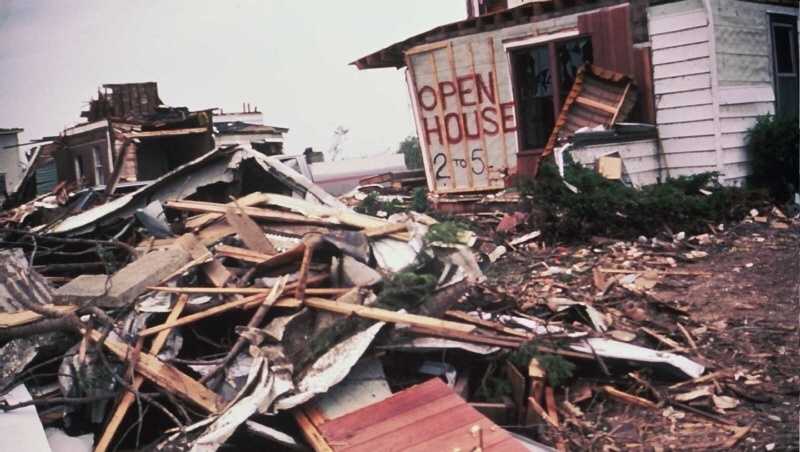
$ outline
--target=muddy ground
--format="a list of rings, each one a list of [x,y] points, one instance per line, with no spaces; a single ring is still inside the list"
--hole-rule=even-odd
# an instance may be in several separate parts
[[[669,388],[681,381],[641,370],[633,376],[615,370],[605,376],[596,362],[580,362],[572,380],[556,390],[557,401],[573,400],[585,385],[592,389],[592,396],[574,404],[581,412],[560,411],[561,432],[543,423],[533,427],[542,440],[554,445],[560,441],[571,450],[798,450],[800,375],[798,304],[800,297],[800,228],[796,221],[792,226],[763,224],[748,221],[702,237],[667,243],[645,239],[624,244],[600,238],[584,244],[545,248],[532,246],[506,255],[489,270],[489,280],[482,288],[482,295],[494,298],[497,306],[515,304],[527,312],[537,311],[553,295],[591,303],[613,320],[611,329],[635,335],[631,343],[680,353],[706,366],[714,378]],[[625,275],[598,274],[598,268],[627,268],[691,274],[679,275],[647,273],[637,284],[608,283],[608,277],[620,278]],[[598,388],[607,384],[656,403],[656,408],[645,408],[610,398]],[[683,407],[668,403],[680,394],[703,388],[712,394],[685,402]],[[643,331],[643,327],[673,341],[671,346]]]

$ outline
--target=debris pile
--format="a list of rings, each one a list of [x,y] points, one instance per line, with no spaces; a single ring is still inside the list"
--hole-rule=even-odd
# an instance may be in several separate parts
[[[627,242],[597,238],[585,246],[547,246],[539,231],[525,231],[526,214],[497,212],[471,217],[474,222],[440,221],[402,205],[394,212],[357,213],[272,157],[236,145],[217,148],[124,196],[36,225],[9,220],[0,231],[3,248],[0,284],[1,425],[12,412],[26,413],[17,421],[44,445],[78,440],[84,449],[146,448],[212,450],[222,447],[269,447],[279,450],[357,450],[416,447],[422,450],[544,450],[591,449],[599,445],[625,447],[612,433],[600,435],[597,407],[612,403],[661,414],[677,427],[690,414],[706,437],[732,447],[753,428],[727,417],[745,398],[737,381],[757,381],[759,376],[745,369],[721,368],[710,359],[705,339],[725,325],[694,319],[692,301],[679,296],[682,289],[713,272],[695,267],[739,237],[722,226],[692,237],[682,233]],[[798,223],[778,210],[753,213],[742,225],[788,234]],[[496,234],[469,231],[487,220]]]

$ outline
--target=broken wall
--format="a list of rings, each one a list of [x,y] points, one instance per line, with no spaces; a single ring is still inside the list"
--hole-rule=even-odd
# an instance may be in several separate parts
[[[105,184],[113,167],[113,158],[109,147],[108,122],[104,120],[65,130],[60,149],[55,152],[55,156],[58,176],[60,181],[76,181],[82,177],[85,185],[100,185]]]

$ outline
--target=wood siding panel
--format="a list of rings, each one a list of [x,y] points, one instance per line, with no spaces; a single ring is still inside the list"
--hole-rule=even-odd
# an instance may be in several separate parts
[[[711,81],[710,74],[704,73],[705,74],[690,75],[679,77],[667,78],[655,81],[655,95],[697,90],[711,87]]]
[[[656,101],[657,109],[672,108],[697,105],[712,104],[712,96],[710,88],[701,90],[658,95]]]
[[[710,73],[710,58],[700,58],[698,59],[658,65],[653,66],[655,80],[667,78],[678,77],[689,75]]]
[[[712,133],[711,135],[682,138],[661,139],[662,148],[664,153],[675,153],[701,151],[711,150],[715,150],[715,138]]]
[[[709,57],[709,45],[707,42],[692,44],[660,50],[653,50],[653,64],[656,65],[676,62],[705,57]]]
[[[713,119],[714,115],[712,105],[708,104],[706,105],[692,106],[673,108],[662,109],[658,110],[657,115],[658,124],[664,124],[677,123],[689,121],[695,121]]]
[[[754,102],[750,103],[744,103],[725,105],[720,105],[720,118],[743,117],[760,116],[768,114],[774,114],[774,103],[770,102]]]
[[[663,139],[671,138],[696,137],[710,135],[714,135],[714,124],[712,120],[705,121],[698,121],[682,123],[659,125],[659,136]]]
[[[689,12],[660,17],[650,18],[649,23],[649,32],[651,36],[656,35],[690,29],[698,27],[703,27],[708,25],[708,21],[704,10],[697,10]]]
[[[770,83],[760,85],[752,85],[721,87],[719,93],[720,105],[744,104],[758,102],[774,102],[775,98],[774,91]]]
[[[651,41],[652,49],[657,50],[685,46],[685,45],[708,42],[708,28],[704,26],[675,32],[671,32],[652,36]]]

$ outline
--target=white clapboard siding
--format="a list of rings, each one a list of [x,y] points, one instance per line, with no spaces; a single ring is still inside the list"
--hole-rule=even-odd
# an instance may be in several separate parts
[[[716,165],[700,165],[700,166],[673,168],[669,168],[669,177],[674,178],[685,176],[692,176],[697,174],[709,172],[713,172],[717,171]]]
[[[749,162],[739,162],[737,163],[733,163],[725,166],[725,181],[726,185],[739,185],[746,180],[746,177],[752,174],[752,168]]]
[[[713,134],[709,134],[705,136],[688,137],[667,139],[662,138],[661,143],[664,154],[672,153],[676,153],[715,150],[715,138]]]
[[[651,49],[658,50],[676,47],[705,42],[708,42],[708,28],[704,25],[699,27],[690,29],[667,33],[651,36]]]
[[[720,105],[725,105],[740,104],[758,102],[775,102],[775,97],[773,87],[769,84],[760,84],[758,85],[748,85],[740,86],[720,87],[719,94]]]
[[[739,118],[720,118],[721,130],[723,134],[729,133],[746,132],[756,123],[757,117],[741,117]]]
[[[649,20],[649,31],[651,35],[656,35],[673,32],[705,26],[708,24],[707,18],[704,10],[697,10],[684,13],[658,17],[651,17]]]
[[[716,151],[700,151],[698,152],[677,153],[671,154],[665,154],[664,159],[670,170],[671,171],[678,168],[690,168],[700,166],[716,165]]]
[[[746,142],[746,135],[745,131],[740,133],[728,133],[722,134],[721,140],[721,144],[723,149],[736,148],[744,146]]]
[[[712,95],[710,89],[704,89],[700,90],[659,95],[656,96],[656,105],[657,109],[670,108],[674,108],[686,106],[691,106],[708,104],[712,104]]]
[[[713,119],[713,107],[710,103],[705,105],[691,106],[671,108],[666,108],[657,110],[657,124],[664,124],[677,123],[689,121],[695,121]]]
[[[714,135],[714,125],[713,120],[707,120],[703,121],[695,121],[682,123],[658,125],[659,135],[662,139],[689,137],[697,137],[710,135]]]
[[[704,42],[700,43],[692,44],[652,51],[652,64],[656,65],[676,62],[705,57],[709,57],[709,46],[708,42]]]
[[[653,69],[654,73],[654,79],[657,80],[666,78],[686,76],[686,75],[710,73],[710,58],[706,57],[697,59],[659,65],[654,65]]]
[[[711,87],[711,79],[709,73],[705,73],[701,74],[667,78],[655,80],[654,85],[654,91],[655,95],[697,90]]]
[[[633,185],[637,187],[658,183],[660,165],[657,152],[657,141],[652,139],[629,142],[593,145],[577,148],[570,153],[571,157],[583,166],[594,167],[597,159],[602,156],[612,154],[619,154],[623,161],[625,171]]]
[[[750,157],[745,147],[738,148],[725,149],[723,152],[723,161],[726,165],[731,164],[746,162],[750,161]]]
[[[770,102],[752,102],[750,103],[723,105],[720,106],[720,118],[754,117],[770,114],[774,114],[774,103]]]

